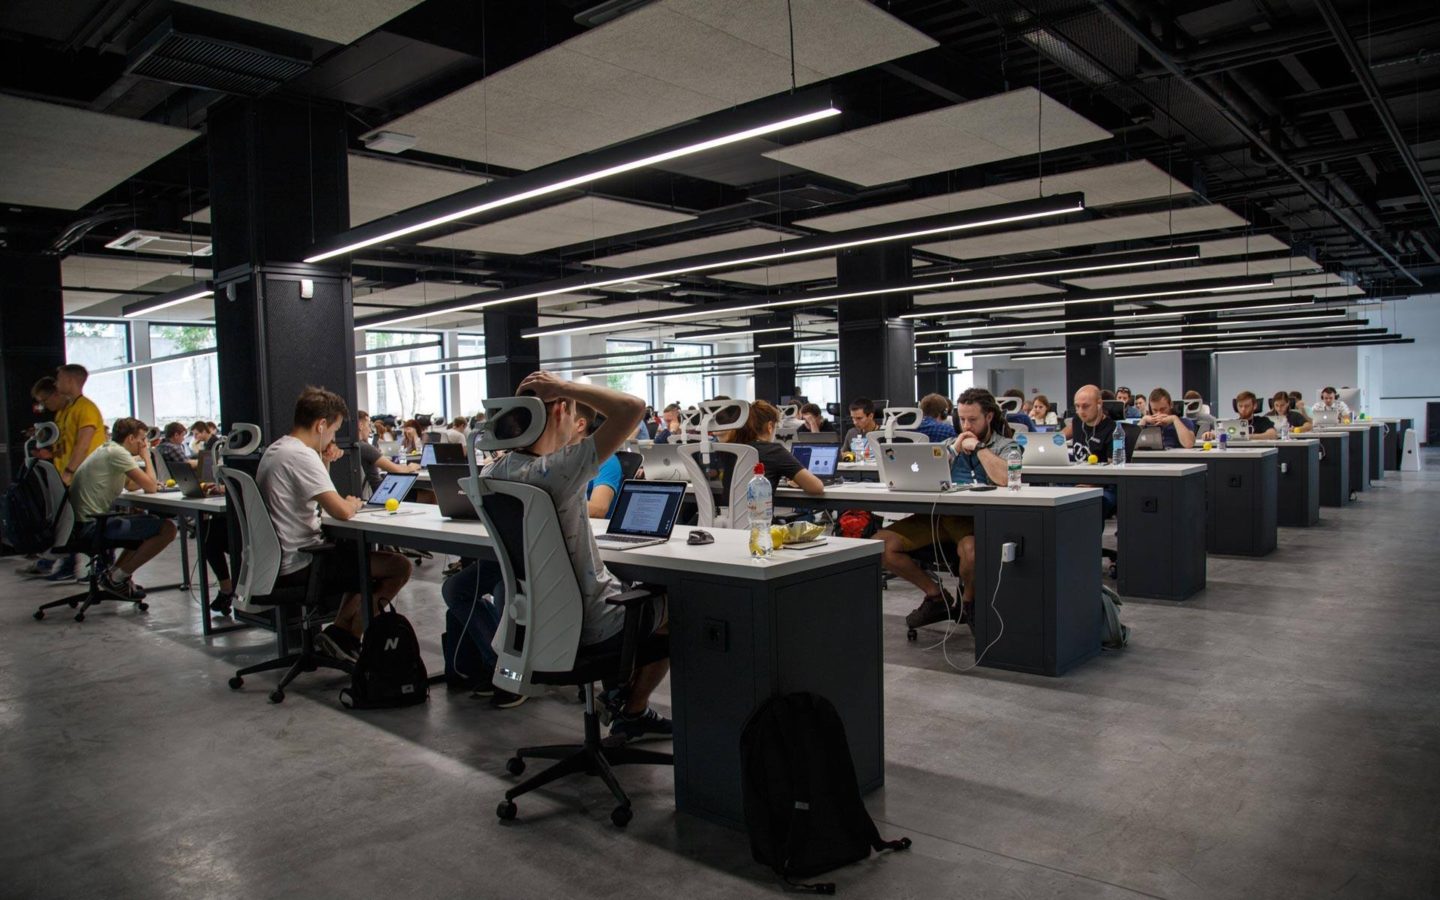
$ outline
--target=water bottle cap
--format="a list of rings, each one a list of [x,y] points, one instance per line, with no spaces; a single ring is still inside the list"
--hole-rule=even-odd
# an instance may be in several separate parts
[[[753,472],[757,475],[764,475],[765,469],[763,463],[757,463],[754,468]]]

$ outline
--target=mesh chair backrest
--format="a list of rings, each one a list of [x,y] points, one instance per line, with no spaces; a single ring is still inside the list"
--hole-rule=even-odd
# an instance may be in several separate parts
[[[579,584],[551,496],[540,486],[479,476],[461,482],[494,542],[505,591],[504,613],[492,645],[498,656],[494,685],[516,694],[537,695],[545,690],[532,681],[536,672],[565,672],[574,669],[583,625],[584,610]]]
[[[690,471],[690,477],[700,514],[698,520],[701,527],[748,528],[749,522],[745,499],[745,493],[755,465],[759,462],[758,451],[751,445],[721,443],[686,445],[677,449],[691,459],[695,469]],[[705,523],[706,509],[704,500],[711,497],[710,523]],[[704,462],[707,452],[710,459],[709,463]]]
[[[630,480],[636,478],[643,461],[643,456],[637,451],[616,451],[615,455],[621,466],[623,480]]]
[[[888,434],[880,430],[870,432],[868,438],[872,445],[872,449],[886,443],[900,444],[905,443],[930,443],[929,437],[922,432],[902,430],[898,430]]]
[[[228,511],[236,517],[242,541],[242,562],[234,577],[234,592],[237,604],[248,612],[248,605],[270,594],[279,575],[282,553],[279,540],[257,484],[249,474],[230,466],[220,466],[216,474],[226,489]]]

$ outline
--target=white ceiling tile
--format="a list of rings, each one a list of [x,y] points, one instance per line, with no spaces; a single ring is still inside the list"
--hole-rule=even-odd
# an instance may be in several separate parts
[[[826,231],[839,231],[945,213],[962,211],[1075,191],[1084,193],[1087,206],[1091,208],[1191,194],[1190,188],[1148,161],[1139,160],[1087,169],[1039,179],[1030,179],[884,205],[797,221],[795,225]]]
[[[75,210],[193,140],[199,132],[0,94],[0,203]]]
[[[1188,281],[1201,279],[1237,277],[1248,275],[1270,275],[1300,271],[1313,271],[1320,266],[1306,257],[1288,257],[1275,259],[1249,260],[1237,262],[1117,273],[1100,276],[1064,279],[1066,283],[1079,288],[1096,290],[1138,285]]]
[[[919,176],[1035,154],[1042,149],[1047,151],[1108,139],[1111,133],[1033,88],[1028,87],[771,151],[765,157],[860,185],[879,185]]]
[[[1289,249],[1289,245],[1271,235],[1250,235],[1197,243],[1202,258],[1214,258],[1228,256],[1252,255],[1285,251]]]
[[[439,282],[418,282],[394,288],[362,294],[357,293],[354,297],[354,305],[358,307],[391,306],[419,306],[424,304],[448,301],[459,297],[488,292],[494,289],[472,285],[454,284]],[[366,309],[365,315],[374,311]]]
[[[144,287],[167,276],[192,274],[191,268],[172,261],[77,255],[70,255],[61,260],[61,273],[62,285],[68,287],[108,288],[120,293]],[[211,270],[206,266],[193,270],[195,281],[210,278]]]
[[[822,257],[777,266],[763,267],[713,274],[708,277],[718,280],[762,286],[776,285],[836,278],[836,262],[834,257]]]
[[[424,246],[502,254],[522,255],[601,238],[692,220],[692,215],[598,197],[588,196],[495,222],[423,243]]]
[[[727,233],[616,254],[589,261],[589,265],[605,267],[629,267],[711,253],[775,243],[792,239],[797,236],[773,229],[754,227]]]
[[[1034,283],[1022,283],[947,292],[919,293],[914,295],[914,303],[918,306],[952,304],[1014,297],[1033,296],[1060,293],[1064,292],[1060,288]]]
[[[786,5],[772,0],[661,0],[557,45],[389,123],[387,129],[417,136],[419,150],[522,169],[533,168],[633,138],[743,103],[789,90],[791,73]],[[934,41],[864,0],[794,0],[796,81],[807,84],[934,47]]]
[[[1159,237],[1244,226],[1245,220],[1222,206],[1214,205],[1173,210],[1173,215],[1161,212],[1106,218],[959,239],[921,246],[919,249],[958,259],[977,259],[1097,244]]]
[[[181,3],[342,44],[349,44],[418,4],[421,0],[297,0],[177,0]]]

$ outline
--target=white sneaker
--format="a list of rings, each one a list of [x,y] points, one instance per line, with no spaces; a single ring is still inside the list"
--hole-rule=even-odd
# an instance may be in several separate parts
[[[49,575],[55,560],[48,558],[36,558],[19,567],[15,570],[17,575],[31,577]]]

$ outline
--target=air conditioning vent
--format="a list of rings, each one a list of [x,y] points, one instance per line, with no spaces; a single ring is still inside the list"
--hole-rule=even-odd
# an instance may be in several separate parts
[[[677,286],[677,282],[636,280],[601,286],[597,289],[616,293],[639,294]]]
[[[311,62],[244,45],[200,35],[178,32],[169,20],[136,47],[129,57],[126,73],[164,82],[256,98],[268,93],[310,69]]]
[[[213,248],[208,238],[198,238],[183,234],[159,232],[135,229],[104,245],[108,248],[148,254],[174,256],[210,256]]]

